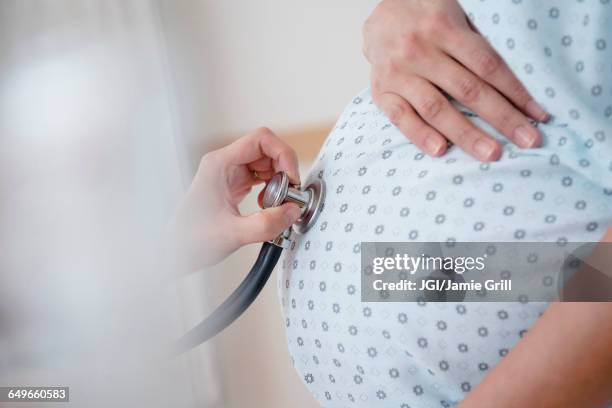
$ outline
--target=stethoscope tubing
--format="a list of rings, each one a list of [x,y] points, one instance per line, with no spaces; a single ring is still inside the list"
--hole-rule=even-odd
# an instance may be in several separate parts
[[[225,301],[220,305],[205,319],[179,339],[174,346],[174,355],[181,354],[214,337],[241,316],[244,311],[250,306],[262,290],[269,278],[282,253],[282,248],[269,242],[265,242],[262,246],[257,259],[255,263],[243,281]]]

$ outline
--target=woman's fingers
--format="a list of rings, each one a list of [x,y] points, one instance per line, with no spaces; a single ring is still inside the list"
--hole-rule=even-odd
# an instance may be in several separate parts
[[[498,160],[501,154],[501,148],[498,142],[477,127],[458,111],[439,90],[426,80],[418,77],[410,77],[399,86],[402,96],[416,111],[421,118],[432,127],[445,136],[469,154],[482,161],[491,161]]]
[[[377,105],[386,115],[393,124],[417,146],[428,154],[434,156],[439,156],[445,153],[447,145],[446,139],[437,131],[423,121],[405,99],[394,93],[385,93],[373,96]]]
[[[471,30],[462,30],[440,45],[443,51],[458,61],[469,70],[496,89],[523,112],[538,121],[546,121],[550,116],[534,99],[504,61],[483,36]]]
[[[382,0],[364,25],[364,55],[372,65],[371,88],[375,101],[380,105],[381,95],[399,95],[412,109],[408,109],[405,104],[392,97],[388,97],[391,108],[380,106],[389,116],[393,116],[398,128],[420,147],[424,146],[423,142],[437,138],[418,140],[406,132],[423,121],[439,135],[451,140],[481,160],[494,160],[500,156],[501,150],[498,143],[471,124],[448,101],[441,98],[441,92],[452,96],[474,110],[486,121],[521,147],[536,147],[540,141],[540,135],[527,119],[546,120],[549,115],[540,107],[498,54],[468,19],[457,1],[418,1]],[[415,78],[424,84],[420,88],[426,93],[419,95],[406,88]],[[449,76],[448,70],[455,70],[455,76]]]
[[[223,149],[226,161],[226,163],[236,165],[247,165],[256,162],[259,164],[266,163],[263,159],[269,158],[274,171],[285,171],[292,183],[299,184],[300,180],[299,175],[299,167],[296,153],[288,144],[283,141],[270,130],[266,128],[260,128],[251,132]]]
[[[425,78],[446,91],[454,98],[471,109],[497,130],[522,148],[532,148],[540,145],[541,138],[539,132],[529,121],[527,117],[497,91],[488,84],[451,58],[442,53],[438,59],[444,62],[430,65],[423,73]]]

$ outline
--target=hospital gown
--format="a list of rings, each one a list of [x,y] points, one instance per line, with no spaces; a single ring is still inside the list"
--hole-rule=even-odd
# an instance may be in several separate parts
[[[461,2],[469,17],[500,53],[529,90],[554,115],[550,123],[538,125],[544,140],[541,148],[523,150],[511,144],[478,117],[459,105],[463,113],[504,145],[503,157],[497,162],[481,163],[452,146],[446,155],[437,159],[427,156],[405,138],[373,103],[369,89],[360,93],[348,105],[324,145],[308,177],[324,179],[327,185],[326,205],[315,226],[303,236],[295,236],[295,245],[283,259],[279,287],[290,354],[300,376],[322,406],[333,407],[351,406],[413,408],[454,406],[468,394],[523,336],[547,307],[547,303],[361,303],[360,293],[360,241],[398,241],[577,242],[598,241],[612,221],[612,6],[608,0],[564,1],[468,0]]]

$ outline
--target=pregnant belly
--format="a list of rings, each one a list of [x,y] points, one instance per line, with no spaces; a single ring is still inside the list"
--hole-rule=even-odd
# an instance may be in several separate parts
[[[561,124],[542,125],[544,144],[540,149],[522,150],[506,144],[502,160],[494,163],[478,163],[453,146],[443,158],[432,158],[423,154],[400,133],[372,103],[369,92],[365,91],[350,103],[323,147],[309,177],[322,177],[328,186],[325,208],[315,226],[307,233],[296,238],[296,245],[283,259],[279,287],[285,319],[289,349],[296,368],[307,386],[324,406],[364,406],[431,407],[450,406],[459,402],[518,341],[546,308],[544,303],[364,303],[360,300],[360,242],[365,241],[598,241],[612,219],[611,192],[590,177],[588,167],[580,166],[582,140]]]

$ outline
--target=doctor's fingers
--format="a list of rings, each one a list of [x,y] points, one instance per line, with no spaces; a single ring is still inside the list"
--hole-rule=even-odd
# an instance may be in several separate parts
[[[286,203],[280,206],[268,208],[249,215],[236,217],[236,225],[234,230],[242,245],[259,242],[267,241],[273,239],[298,220],[301,212],[300,208],[296,204],[290,203]]]
[[[274,169],[285,171],[292,182],[297,184],[300,182],[298,161],[296,153],[287,143],[282,140],[269,129],[262,127],[251,132],[227,146],[223,150],[224,157],[228,164],[239,165],[247,165],[256,162],[261,159],[267,158],[271,159]]]
[[[275,162],[270,158],[266,157],[258,160],[247,165],[248,169],[252,172],[254,176],[259,182],[266,181],[270,180],[279,170],[275,165]]]

